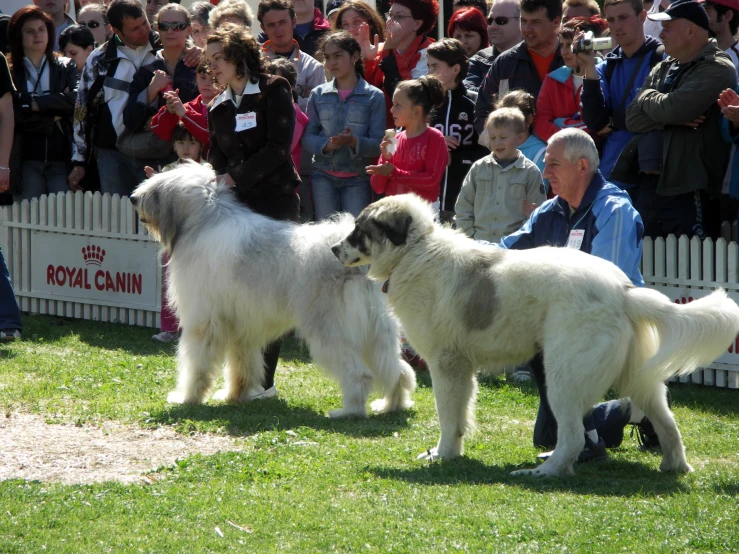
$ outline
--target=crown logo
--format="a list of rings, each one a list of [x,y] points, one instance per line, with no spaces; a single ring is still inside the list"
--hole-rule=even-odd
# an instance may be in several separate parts
[[[98,246],[91,245],[82,248],[82,255],[86,265],[94,265],[101,266],[105,256],[106,252]]]

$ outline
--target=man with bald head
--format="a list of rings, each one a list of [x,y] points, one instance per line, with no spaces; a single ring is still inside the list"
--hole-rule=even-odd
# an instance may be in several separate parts
[[[487,27],[490,46],[477,52],[470,60],[468,74],[464,81],[464,85],[468,90],[477,91],[494,60],[503,52],[520,43],[522,39],[520,27],[520,0],[495,0],[492,4],[487,19]]]
[[[737,76],[732,61],[710,37],[709,19],[703,6],[694,0],[678,0],[661,13],[649,14],[649,18],[662,23],[663,29],[660,35],[668,58],[654,67],[641,90],[626,110],[626,126],[629,131],[639,134],[626,146],[611,174],[613,180],[638,183],[640,189],[635,206],[643,218],[646,236],[688,235],[703,238],[719,234],[720,210],[718,199],[729,159],[730,145],[721,139],[721,113],[716,101],[721,91],[736,86]]]

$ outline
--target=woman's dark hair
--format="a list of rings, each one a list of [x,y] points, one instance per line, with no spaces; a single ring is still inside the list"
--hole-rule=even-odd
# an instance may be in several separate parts
[[[579,31],[586,32],[592,32],[595,38],[601,37],[608,28],[607,21],[598,16],[593,16],[590,18],[578,17],[570,18],[557,32],[559,38],[571,42]]]
[[[428,119],[431,114],[433,109],[440,107],[445,101],[445,92],[442,83],[438,78],[431,76],[423,76],[418,79],[408,80],[400,82],[396,87],[396,91],[402,90],[406,94],[413,105],[417,105],[421,107],[424,117]]]
[[[199,142],[187,129],[181,120],[174,128],[172,131],[171,138],[172,143],[179,141],[192,141]]]
[[[189,11],[191,18],[196,21],[203,26],[208,26],[210,12],[216,7],[208,2],[203,1],[199,1],[192,4]]]
[[[125,18],[137,19],[145,15],[143,7],[137,0],[113,0],[108,7],[107,14],[109,24],[115,29],[122,32],[123,28],[123,22]]]
[[[417,35],[426,35],[434,28],[439,14],[439,5],[438,0],[394,0],[393,4],[399,4],[409,9],[413,18],[422,21],[421,27],[417,30]]]
[[[236,66],[237,76],[241,78],[248,76],[252,83],[257,83],[261,74],[266,73],[266,65],[261,53],[261,47],[254,37],[243,28],[231,23],[225,23],[215,29],[208,35],[206,44],[221,43],[223,58]]]
[[[107,9],[104,5],[100,4],[93,4],[95,3],[84,6],[77,14],[78,18],[85,13],[99,13],[105,25],[109,24],[107,13]]]
[[[366,21],[369,27],[370,37],[374,41],[374,36],[378,35],[381,42],[384,42],[386,38],[385,23],[379,13],[368,4],[360,0],[346,0],[339,9],[335,19],[334,30],[338,31],[343,30],[341,26],[343,15],[349,10],[354,10],[359,13],[362,18]]]
[[[266,71],[270,74],[280,76],[286,79],[290,85],[292,92],[294,102],[297,102],[298,96],[295,90],[297,82],[298,74],[297,69],[291,61],[285,58],[278,57],[267,62],[266,67]]]
[[[8,60],[10,68],[16,71],[23,66],[24,55],[22,29],[25,23],[32,20],[40,20],[45,24],[48,37],[45,54],[49,60],[54,60],[55,25],[50,16],[34,5],[30,5],[19,9],[13,15],[10,20],[8,28],[8,35],[10,55]]]
[[[82,25],[71,25],[62,31],[59,38],[59,50],[63,51],[66,46],[70,43],[83,49],[90,46],[95,47],[95,42],[94,37],[90,29]]]
[[[358,77],[362,77],[364,73],[361,55],[361,47],[355,38],[348,31],[338,31],[324,36],[322,43],[320,44],[318,52],[321,59],[324,59],[324,49],[327,44],[333,44],[342,50],[347,51],[351,57],[355,52],[360,55],[355,63],[355,71]]]
[[[466,48],[459,40],[451,38],[444,38],[431,44],[427,49],[427,54],[452,66],[459,63],[460,71],[455,79],[458,84],[467,76],[469,64],[469,60]]]
[[[447,36],[452,37],[454,32],[457,27],[461,30],[467,32],[476,32],[481,38],[480,49],[489,47],[489,39],[487,29],[487,22],[485,17],[479,9],[472,7],[465,7],[454,12],[450,19],[447,31]]]

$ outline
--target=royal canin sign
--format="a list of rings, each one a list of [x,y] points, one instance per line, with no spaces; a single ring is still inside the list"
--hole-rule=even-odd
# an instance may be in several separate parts
[[[153,242],[112,239],[39,231],[32,231],[31,248],[33,255],[31,282],[33,291],[50,294],[59,299],[84,302],[94,300],[120,306],[152,310],[159,305],[161,295],[157,281],[157,247]]]

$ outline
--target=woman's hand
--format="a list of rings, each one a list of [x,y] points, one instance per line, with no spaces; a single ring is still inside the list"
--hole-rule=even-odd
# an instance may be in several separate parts
[[[385,177],[389,177],[395,169],[395,166],[389,163],[378,165],[371,165],[366,167],[366,170],[369,175],[379,175]]]
[[[68,177],[68,182],[70,186],[71,190],[75,191],[80,190],[84,190],[79,184],[86,174],[86,169],[82,166],[75,166],[70,173]]]
[[[455,149],[459,146],[460,142],[459,139],[453,136],[444,136],[445,140],[450,151]]]
[[[724,117],[731,123],[733,128],[739,127],[739,95],[733,89],[726,89],[719,95],[718,104]]]
[[[402,29],[401,24],[391,18],[386,24],[387,38],[385,42],[383,48],[386,50],[396,49],[400,42],[402,34]]]
[[[370,41],[370,30],[369,25],[365,22],[360,25],[357,39],[361,49],[361,55],[364,60],[374,60],[377,56],[379,52],[379,44],[380,40],[379,35],[375,34],[374,41]]]
[[[155,169],[150,166],[145,166],[144,171],[147,178],[150,178],[159,173]]]
[[[236,184],[234,180],[230,174],[226,173],[224,176],[224,183],[228,186],[235,186]]]

